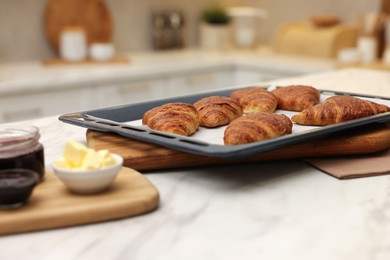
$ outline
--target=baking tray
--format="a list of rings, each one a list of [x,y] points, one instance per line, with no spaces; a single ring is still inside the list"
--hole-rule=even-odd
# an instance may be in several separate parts
[[[247,144],[228,146],[219,143],[215,143],[198,139],[193,136],[187,137],[163,132],[150,129],[140,123],[143,115],[146,111],[157,106],[172,102],[178,102],[193,103],[202,98],[214,95],[225,96],[229,96],[231,92],[240,88],[230,88],[226,89],[183,96],[162,99],[111,107],[80,112],[63,114],[59,118],[60,121],[82,127],[97,131],[106,132],[113,132],[125,137],[142,141],[193,154],[229,159],[238,159],[306,142],[322,139],[371,125],[380,124],[390,122],[390,112],[380,114],[327,126],[319,127],[307,127],[294,124],[292,134],[287,135],[259,142]],[[321,100],[334,95],[350,95],[380,103],[390,106],[390,99],[385,97],[362,95],[357,94],[325,90],[320,90],[321,96]],[[276,113],[284,113],[290,117],[294,112],[289,111],[277,110]],[[211,129],[203,129],[203,136],[213,135],[209,131],[215,131]],[[277,86],[268,86],[269,91],[273,89]],[[224,132],[223,127],[216,131]]]

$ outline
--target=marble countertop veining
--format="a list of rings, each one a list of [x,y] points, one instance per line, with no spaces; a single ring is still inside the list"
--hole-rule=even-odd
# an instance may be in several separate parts
[[[338,180],[317,170],[298,160],[290,161],[251,163],[232,166],[205,166],[194,168],[146,172],[145,176],[159,189],[161,201],[158,210],[148,214],[120,220],[88,225],[0,237],[0,259],[140,259],[144,260],[207,259],[256,259],[343,260],[347,259],[362,260],[382,260],[390,258],[390,175],[347,180]],[[273,83],[288,84],[302,83],[315,85],[320,88],[330,87],[357,92],[361,91],[390,96],[390,78],[388,73],[353,69],[278,80]],[[19,123],[36,125],[40,128],[47,167],[61,154],[66,140],[70,138],[85,143],[85,129],[62,123],[54,116]]]

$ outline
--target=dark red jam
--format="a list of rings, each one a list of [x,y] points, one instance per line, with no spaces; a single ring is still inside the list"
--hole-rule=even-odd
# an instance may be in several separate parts
[[[32,170],[36,172],[40,175],[40,178],[43,178],[44,174],[44,156],[43,147],[39,146],[36,150],[29,152],[25,154],[18,155],[14,157],[8,158],[0,158],[0,169],[4,169],[19,168],[28,169]]]
[[[13,169],[11,168],[28,169],[37,172],[42,180],[45,174],[44,157],[44,151],[43,147],[39,142],[39,132],[37,128],[29,126],[18,127],[6,126],[0,126],[0,169]]]
[[[40,180],[39,175],[35,172],[30,170],[22,169],[9,169],[5,170],[0,170],[0,209],[7,209],[18,208],[26,204],[28,200],[31,195],[34,188]]]

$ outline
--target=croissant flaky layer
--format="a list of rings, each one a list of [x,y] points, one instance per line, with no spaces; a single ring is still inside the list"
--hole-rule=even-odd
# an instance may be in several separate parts
[[[296,85],[290,85],[292,86],[280,87],[272,91],[272,92],[276,97],[278,101],[278,108],[280,109],[292,111],[301,111],[307,108],[311,107],[320,103],[320,92],[312,86]]]
[[[206,127],[216,127],[228,124],[234,119],[240,116],[242,116],[243,112],[240,104],[235,100],[231,98],[222,96],[211,96],[202,99],[194,103],[194,107],[198,110],[200,125]]]
[[[199,126],[199,122],[198,113],[194,106],[189,104],[183,103],[168,103],[161,106],[152,109],[148,111],[143,115],[142,122],[145,126],[146,125],[152,129],[164,132],[182,135],[187,136],[194,134],[197,130]]]
[[[292,123],[290,119],[286,116],[282,114],[277,114],[266,112],[262,112],[260,113],[255,113],[240,117],[232,121],[229,125],[225,130],[224,135],[224,141],[225,145],[234,145],[243,144],[261,141],[277,137],[288,134],[292,133]]]
[[[325,100],[325,102],[304,110],[297,115],[292,117],[292,121],[301,125],[324,126],[347,121],[390,111],[390,108],[385,105],[379,104],[369,101],[350,96],[334,96]]]
[[[245,114],[255,113],[260,112],[273,112],[276,110],[278,101],[274,95],[270,92],[260,87],[250,87],[236,90],[231,93],[230,97],[238,101],[242,107]]]

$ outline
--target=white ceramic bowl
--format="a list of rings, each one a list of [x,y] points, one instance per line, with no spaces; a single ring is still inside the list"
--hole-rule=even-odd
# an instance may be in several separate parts
[[[105,61],[109,60],[113,58],[115,52],[114,47],[111,43],[92,43],[89,50],[89,54],[91,59],[97,61]]]
[[[115,179],[123,165],[123,158],[116,154],[112,154],[116,162],[115,164],[101,169],[91,170],[73,170],[59,167],[53,164],[53,168],[55,173],[64,184],[73,192],[81,194],[90,194],[100,192],[108,188]]]

